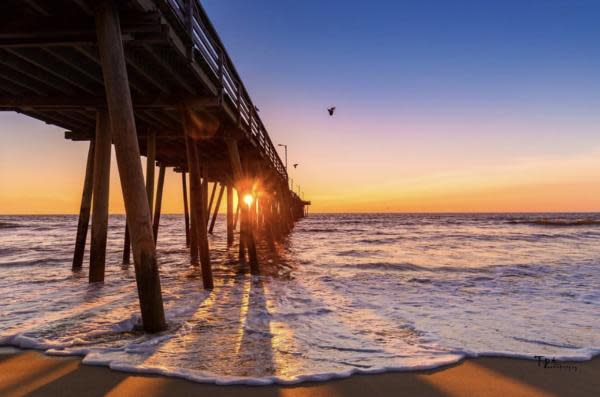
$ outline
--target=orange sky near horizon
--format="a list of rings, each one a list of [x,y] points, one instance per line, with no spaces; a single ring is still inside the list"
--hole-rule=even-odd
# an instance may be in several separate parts
[[[592,148],[586,153],[548,155],[536,157],[514,157],[509,161],[490,162],[469,160],[434,164],[435,153],[425,161],[419,161],[402,152],[390,156],[382,146],[379,150],[367,147],[362,161],[355,161],[343,155],[332,154],[320,161],[303,164],[291,173],[296,183],[300,182],[307,198],[313,202],[310,212],[529,212],[600,211],[600,149]],[[0,152],[0,214],[78,214],[88,144],[84,142],[70,142],[63,139],[62,130],[19,115],[3,113],[0,117]],[[182,213],[181,176],[168,170],[165,183],[163,213]],[[110,213],[124,213],[114,151],[111,171]],[[304,148],[307,157],[312,150],[334,150],[329,141],[325,139],[318,144]],[[6,134],[6,125],[12,125],[11,134]],[[145,157],[141,163],[145,168]]]

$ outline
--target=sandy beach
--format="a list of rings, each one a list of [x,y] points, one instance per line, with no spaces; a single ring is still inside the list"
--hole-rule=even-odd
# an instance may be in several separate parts
[[[552,364],[545,368],[535,361],[492,357],[465,360],[458,364],[436,370],[392,373],[377,375],[360,375],[333,381],[304,383],[293,386],[220,386],[195,383],[180,379],[157,376],[137,375],[114,371],[107,368],[83,365],[78,358],[59,358],[46,356],[36,351],[20,351],[5,347],[0,354],[0,397],[36,396],[190,396],[194,395],[217,396],[310,396],[314,397],[349,396],[396,396],[400,395],[441,397],[476,396],[480,397],[495,396],[528,397],[547,396],[600,396],[600,358],[585,362],[561,363]]]

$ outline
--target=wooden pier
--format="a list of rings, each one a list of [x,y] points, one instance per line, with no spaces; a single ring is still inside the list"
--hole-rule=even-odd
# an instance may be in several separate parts
[[[190,261],[201,266],[204,289],[213,287],[208,234],[212,232],[222,198],[226,195],[228,246],[238,235],[240,260],[246,262],[254,275],[260,273],[260,261],[256,249],[256,238],[264,238],[273,242],[289,233],[295,221],[304,216],[309,204],[289,189],[287,172],[233,64],[199,0],[6,0],[0,3],[0,110],[17,112],[63,128],[68,140],[90,142],[84,182],[72,267],[82,269],[85,243],[91,215],[90,282],[104,282],[108,219],[108,201],[111,149],[114,144],[127,219],[122,261],[128,262],[132,251],[144,330],[155,333],[166,327],[155,247],[159,231],[163,183],[167,167],[181,173],[184,200],[185,240],[190,248]],[[145,180],[140,156],[147,156],[147,165]],[[155,187],[155,167],[159,167],[158,182]],[[209,182],[214,185],[209,201]],[[234,193],[239,205],[234,209]]]

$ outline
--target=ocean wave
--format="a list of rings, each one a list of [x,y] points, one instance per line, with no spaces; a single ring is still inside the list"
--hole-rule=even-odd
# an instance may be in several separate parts
[[[14,223],[8,222],[4,222],[0,221],[0,229],[6,229],[17,228],[21,226],[21,225]]]
[[[371,262],[369,263],[352,263],[340,265],[339,267],[344,269],[349,268],[353,268],[363,270],[370,270],[393,271],[415,271],[432,270],[432,269],[410,263],[379,262]]]
[[[0,267],[5,268],[17,268],[21,267],[28,268],[36,266],[57,266],[60,262],[56,260],[46,259],[32,259],[30,260],[12,260],[8,262],[0,262]],[[29,282],[35,282],[34,280]]]
[[[340,378],[355,374],[435,368],[470,356],[499,355],[532,359],[536,355],[583,361],[600,352],[600,335],[589,330],[600,329],[600,319],[597,315],[600,249],[597,243],[600,228],[585,227],[557,229],[508,225],[505,221],[574,220],[600,220],[600,214],[487,214],[459,216],[363,216],[348,225],[349,217],[327,216],[306,218],[276,250],[257,240],[262,276],[250,276],[247,265],[237,262],[237,247],[227,248],[225,222],[217,223],[211,251],[215,288],[210,293],[202,289],[200,269],[190,265],[182,233],[182,217],[165,218],[159,240],[161,280],[168,329],[155,336],[141,332],[133,266],[121,266],[123,221],[110,223],[106,283],[91,286],[86,283],[87,261],[81,273],[70,272],[76,218],[2,218],[23,228],[1,231],[0,259],[6,266],[0,284],[0,310],[10,315],[0,316],[0,342],[45,350],[48,354],[85,356],[84,362],[132,372],[148,372],[219,384],[284,384]],[[32,229],[38,226],[51,226],[51,233]]]
[[[543,219],[514,219],[506,221],[509,224],[517,224],[539,226],[554,226],[559,227],[588,226],[600,226],[600,220],[594,219],[553,219],[545,218]]]
[[[118,349],[109,349],[105,352],[88,348],[78,349],[64,349],[56,345],[40,343],[25,337],[21,337],[8,341],[0,339],[0,343],[8,344],[22,348],[44,350],[49,356],[83,356],[82,362],[87,365],[104,366],[116,371],[141,374],[166,376],[183,379],[197,383],[212,384],[224,386],[240,385],[255,386],[263,386],[275,384],[282,385],[294,385],[306,382],[323,382],[338,379],[348,378],[354,375],[368,375],[399,372],[433,370],[456,364],[466,358],[499,357],[526,359],[534,361],[538,358],[534,355],[508,351],[475,351],[456,349],[422,361],[416,360],[410,364],[402,365],[371,366],[352,363],[343,363],[353,368],[337,371],[300,373],[290,377],[278,376],[237,376],[217,374],[211,371],[190,369],[164,365],[156,366],[149,364],[135,364],[112,358],[112,353],[118,353]],[[589,348],[577,349],[575,354],[554,355],[553,358],[558,362],[579,362],[591,360],[600,354],[600,349]],[[374,353],[367,349],[351,350],[352,352]],[[338,348],[334,350],[346,350]]]
[[[523,342],[528,343],[540,345],[567,349],[581,349],[581,347],[570,344],[561,343],[557,343],[539,340],[527,339],[528,338],[514,337],[513,335],[513,339]]]

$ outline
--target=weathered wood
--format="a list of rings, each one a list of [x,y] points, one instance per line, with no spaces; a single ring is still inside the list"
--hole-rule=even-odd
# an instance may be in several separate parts
[[[186,136],[186,150],[188,158],[188,167],[190,175],[190,184],[192,217],[192,227],[194,227],[195,236],[200,253],[200,263],[202,271],[203,284],[205,289],[213,289],[212,271],[210,265],[210,257],[209,257],[205,215],[205,211],[206,205],[202,198],[202,192],[200,167],[197,152],[194,148],[195,144],[189,136]],[[183,111],[183,123],[186,130],[191,127],[187,118],[186,110]]]
[[[131,250],[131,242],[128,223],[127,222],[127,218],[125,218],[126,226],[125,225],[124,239],[124,243],[123,254],[122,263],[125,264],[129,264],[130,262]]]
[[[193,196],[193,195],[198,193],[193,191],[191,187],[191,180],[190,182],[190,204],[191,208],[190,217],[190,262],[194,265],[199,265],[199,260],[198,237],[196,223],[198,222],[196,218],[196,212],[193,207],[195,202]]]
[[[234,217],[233,210],[233,187],[229,182],[227,185],[227,245],[229,246],[233,245],[234,239],[234,224],[233,215]]]
[[[111,146],[112,141],[110,123],[108,115],[104,110],[97,113],[97,120],[95,144],[94,169],[93,194],[92,223],[90,254],[89,282],[104,282],[106,255],[106,249],[108,221],[108,207],[110,176]]]
[[[203,275],[205,266],[211,274],[210,278],[211,280],[211,289],[212,287],[212,273],[210,263],[209,248],[207,228],[208,224],[207,220],[209,216],[207,204],[208,200],[208,174],[207,167],[202,167],[202,177],[203,181],[202,186],[202,194],[201,196],[202,200],[201,205],[199,208],[199,220],[201,227],[199,230],[198,239],[198,243],[201,266],[203,266]],[[196,159],[199,159],[198,150],[197,145],[194,144],[194,149],[196,152]],[[206,266],[201,264],[206,263]]]
[[[29,15],[25,18],[16,18],[10,22],[0,26],[0,48],[9,48],[48,47],[83,45],[93,45],[96,41],[96,36],[94,30],[90,28],[93,24],[93,19],[86,17],[73,18],[67,15],[38,17]],[[135,40],[137,45],[143,42],[167,42],[168,36],[160,22],[160,15],[156,13],[137,13],[130,15],[125,15],[122,24],[119,41],[131,41]]]
[[[4,39],[19,38],[52,37],[74,37],[85,35],[95,40],[96,34],[93,27],[95,22],[93,16],[74,18],[68,15],[48,16],[39,16],[27,15],[14,18],[0,27],[0,38]],[[161,24],[161,15],[157,12],[129,12],[120,16],[121,29],[121,33],[148,32],[148,31],[159,32],[163,30]]]
[[[106,98],[102,96],[26,96],[21,95],[17,96],[0,96],[0,109],[26,108],[30,108],[54,110],[63,110],[97,108],[106,108]],[[135,109],[164,109],[162,110],[177,109],[176,101],[180,99],[167,97],[138,97],[133,98],[133,105]]]
[[[159,227],[161,213],[162,201],[163,190],[165,177],[166,168],[164,165],[160,165],[159,174],[157,185],[156,197],[155,210],[153,220],[153,227],[154,241],[156,246]]]
[[[190,225],[188,200],[186,172],[181,172],[182,180],[183,200],[184,212],[185,232],[186,242],[186,246],[190,247]]]
[[[238,188],[238,198],[242,198],[238,202],[241,209],[240,240],[240,245],[242,244],[247,249],[250,263],[251,273],[255,274],[259,274],[259,267],[253,230],[249,223],[249,208],[243,201],[244,195],[250,193],[249,181],[245,180],[240,157],[237,141],[228,137],[225,141],[227,147],[232,169],[234,174],[234,180]],[[240,253],[243,253],[243,248],[240,248]],[[242,254],[240,259],[244,259]]]
[[[233,226],[233,230],[236,230],[240,212],[240,202],[241,198],[239,194],[239,193],[237,194],[238,200],[236,207],[235,216]]]
[[[207,211],[208,216],[207,219],[207,226],[210,219],[210,215],[212,211],[212,206],[214,201],[215,195],[217,188],[217,184],[216,181],[213,185],[212,191],[209,203],[208,202]],[[204,182],[206,187],[206,191],[208,192],[208,182],[207,177]]]
[[[247,221],[246,220],[247,216],[243,215],[241,210],[240,211],[239,220],[239,234],[238,255],[240,262],[245,263],[246,259],[246,242],[245,233]],[[242,209],[243,204],[238,205],[238,209]]]
[[[275,246],[275,239],[273,223],[272,204],[270,197],[264,199],[261,203],[260,210],[262,214],[262,229],[266,240],[269,245],[269,247],[273,249]]]
[[[94,152],[94,140],[91,140],[89,146],[87,158],[85,175],[77,230],[76,240],[72,267],[74,270],[79,269],[82,267],[89,222],[93,187]]]
[[[29,56],[24,55],[15,49],[7,49],[6,51],[23,61],[34,66],[48,74],[53,76],[53,80],[61,81],[67,83],[61,91],[69,93],[73,91],[73,89],[78,89],[92,95],[95,91],[88,86],[80,83],[70,76],[63,74],[49,66],[47,56],[44,63],[41,59],[37,60]],[[32,69],[39,75],[39,71],[34,68]]]
[[[207,167],[201,167],[202,182],[201,187],[202,197],[201,195],[203,205],[202,210],[203,210],[204,218],[206,222],[206,226],[208,229],[208,223],[209,219],[208,212],[209,214],[208,199],[208,187],[209,187]],[[197,145],[194,145],[194,149],[198,152]],[[200,162],[200,156],[198,153],[197,157]]]
[[[146,191],[150,210],[153,208],[154,191],[155,173],[156,151],[156,131],[150,131],[146,139],[147,158],[146,167]]]
[[[221,186],[217,200],[216,204],[214,208],[214,212],[212,218],[209,229],[209,234],[212,234],[213,232],[221,202],[225,187],[225,185],[221,185]],[[216,187],[216,182],[215,185]]]
[[[133,111],[117,7],[112,1],[105,1],[98,6],[95,14],[99,50],[103,74],[117,160],[132,243],[137,284],[144,329],[149,332],[157,332],[165,329],[166,325],[152,229],[150,209],[147,200],[138,144],[135,121]]]

